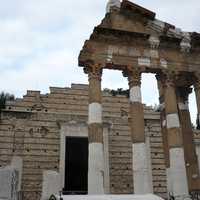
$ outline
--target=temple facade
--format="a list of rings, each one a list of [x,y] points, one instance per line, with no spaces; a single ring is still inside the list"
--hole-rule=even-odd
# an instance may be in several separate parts
[[[88,40],[86,40],[79,56],[79,65],[88,76],[89,85],[72,84],[71,88],[50,88],[50,93],[44,95],[37,91],[30,91],[21,99],[17,99],[6,103],[6,108],[1,112],[0,131],[0,165],[2,169],[0,173],[0,182],[4,184],[1,177],[8,177],[9,173],[14,174],[17,185],[15,189],[23,200],[47,200],[53,194],[59,194],[59,190],[65,195],[72,194],[98,195],[107,194],[146,194],[153,193],[165,199],[172,197],[176,199],[191,199],[193,193],[200,190],[199,158],[200,150],[200,134],[192,128],[188,103],[188,97],[194,86],[196,94],[198,113],[200,113],[200,59],[199,55],[200,49],[200,34],[193,32],[184,32],[173,25],[157,20],[155,13],[126,0],[110,0],[107,5],[105,17],[99,25],[95,27],[93,32]],[[101,86],[102,74],[104,69],[120,70],[129,84],[129,95],[114,94],[108,91],[103,91]],[[157,81],[160,105],[156,110],[143,104],[141,96],[141,77],[142,73],[154,73]],[[0,194],[7,191],[0,189]]]

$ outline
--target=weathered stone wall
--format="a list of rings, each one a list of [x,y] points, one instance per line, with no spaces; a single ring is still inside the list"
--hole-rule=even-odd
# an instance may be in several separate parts
[[[22,192],[23,191],[24,199],[32,199],[36,200],[40,198],[42,187],[42,174],[44,170],[50,170],[59,171],[60,145],[60,124],[72,121],[87,123],[88,103],[88,87],[85,85],[72,85],[72,88],[51,88],[51,92],[45,96],[36,91],[28,91],[24,97],[13,102],[7,102],[6,109],[1,113],[0,132],[0,166],[4,166],[9,164],[12,156],[19,156],[23,158]],[[132,172],[132,147],[129,123],[129,108],[128,99],[124,96],[114,96],[104,93],[103,96],[103,121],[110,124],[109,139],[109,154],[110,176],[110,192],[115,194],[128,193],[132,193],[133,189]],[[166,196],[166,177],[163,148],[159,118],[159,112],[154,112],[149,108],[145,107],[145,136],[150,138],[151,156],[154,192],[162,196]]]

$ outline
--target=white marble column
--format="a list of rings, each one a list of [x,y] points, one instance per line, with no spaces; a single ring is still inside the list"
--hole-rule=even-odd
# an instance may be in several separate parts
[[[88,68],[89,84],[89,101],[88,116],[89,146],[88,177],[88,194],[104,194],[104,156],[103,151],[104,153],[103,144],[103,132],[102,119],[101,86],[101,81],[102,69],[97,65],[93,65]]]

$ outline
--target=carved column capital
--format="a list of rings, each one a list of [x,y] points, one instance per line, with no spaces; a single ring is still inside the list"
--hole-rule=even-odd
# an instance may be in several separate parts
[[[101,64],[91,64],[84,67],[84,71],[87,75],[88,73],[89,80],[92,79],[96,79],[100,81],[101,81],[102,74],[103,68]]]
[[[167,71],[169,72],[163,72],[161,75],[161,80],[163,84],[164,87],[175,87],[175,84],[178,77],[178,74],[176,72],[172,71]]]
[[[128,78],[130,88],[131,87],[136,86],[140,86],[141,84],[141,75],[142,73],[140,69],[131,67],[127,67],[127,69],[123,71],[123,76]]]

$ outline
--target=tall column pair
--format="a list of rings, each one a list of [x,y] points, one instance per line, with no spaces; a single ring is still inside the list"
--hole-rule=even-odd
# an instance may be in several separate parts
[[[165,101],[166,123],[168,139],[169,155],[170,166],[169,170],[170,176],[170,184],[172,184],[171,188],[173,193],[173,196],[177,199],[183,199],[189,196],[187,177],[186,174],[186,168],[184,156],[184,149],[183,145],[182,132],[179,116],[177,104],[176,89],[175,90],[174,76],[170,74],[166,74],[165,79],[165,83],[164,87],[165,93],[164,95]]]
[[[130,89],[130,123],[132,139],[133,161],[133,171],[134,193],[139,194],[153,193],[152,179],[150,159],[149,152],[150,154],[150,149],[148,148],[145,140],[144,123],[144,113],[141,95],[141,73],[137,70],[129,70],[128,73],[128,77]],[[101,84],[102,68],[98,65],[90,65],[89,67],[85,68],[85,72],[89,75],[89,109],[88,114],[89,136],[89,158],[88,181],[88,194],[104,194],[104,167],[103,144],[103,138],[102,115],[102,105],[101,88]]]
[[[179,141],[183,140],[182,141],[182,145],[184,150],[184,163],[186,170],[187,184],[188,191],[182,193],[187,193],[195,190],[199,190],[200,187],[199,170],[198,162],[195,147],[193,135],[193,130],[190,115],[188,103],[188,99],[189,95],[192,91],[192,90],[188,84],[177,87],[175,86],[174,81],[175,81],[174,76],[169,77],[169,74],[164,76],[157,76],[158,85],[160,96],[160,103],[162,103],[161,110],[161,121],[162,131],[164,143],[164,148],[166,164],[167,172],[168,187],[168,191],[175,194],[180,192],[174,192],[176,184],[180,185],[181,184],[172,182],[173,173],[169,173],[171,168],[170,165],[171,163],[169,157],[169,142],[168,140],[170,136],[171,131],[168,127],[166,132],[165,124],[166,125],[165,121],[166,103],[171,104],[169,98],[165,99],[165,95],[170,97],[172,100],[172,96],[176,100],[178,115],[180,126],[180,130],[181,132]],[[169,86],[171,87],[170,91],[175,90],[166,94],[166,87],[169,91]],[[166,84],[166,82],[170,82],[172,84]],[[169,109],[167,113],[172,113]],[[175,93],[175,95],[171,94]],[[161,102],[165,102],[164,104]],[[163,120],[164,117],[164,122]]]
[[[188,86],[176,88],[175,83],[174,75],[169,73],[162,76],[158,82],[160,94],[161,96],[161,92],[165,103],[163,104],[164,109],[161,113],[165,112],[166,118],[166,123],[162,122],[163,134],[168,135],[163,137],[167,140],[164,142],[165,150],[165,155],[167,171],[168,186],[170,186],[169,190],[176,199],[183,199],[189,197],[189,192],[199,187],[198,184],[198,179],[199,175],[198,170],[198,164],[196,155],[195,151],[195,147],[193,143],[193,135],[191,123],[190,115],[188,107],[188,97],[190,90]],[[166,132],[164,125],[166,124]],[[160,80],[163,81],[159,84]]]

